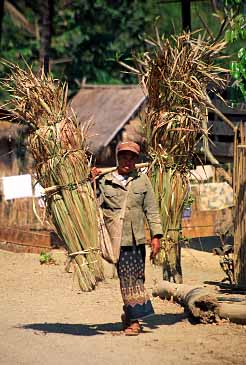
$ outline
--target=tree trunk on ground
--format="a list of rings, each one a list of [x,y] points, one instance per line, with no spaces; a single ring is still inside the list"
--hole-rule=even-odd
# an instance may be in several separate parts
[[[167,281],[162,281],[153,291],[152,293],[154,297],[158,296],[163,299],[173,299],[187,309],[192,316],[203,323],[210,323],[217,322],[221,319],[228,319],[233,322],[242,324],[246,324],[246,303],[223,303],[219,302],[215,295],[206,288],[202,287],[197,287],[181,284],[174,284]]]

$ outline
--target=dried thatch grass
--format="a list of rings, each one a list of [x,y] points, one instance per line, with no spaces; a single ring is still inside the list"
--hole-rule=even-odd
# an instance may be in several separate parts
[[[157,40],[148,41],[153,47],[153,51],[145,53],[141,57],[136,59],[137,68],[136,72],[144,89],[148,94],[148,103],[146,115],[144,121],[148,151],[151,161],[150,174],[157,197],[159,202],[164,233],[162,260],[166,261],[166,266],[172,266],[168,257],[167,247],[179,240],[183,207],[187,197],[188,185],[188,173],[191,168],[192,159],[195,155],[195,148],[200,136],[208,137],[208,131],[203,128],[208,102],[207,87],[222,88],[225,83],[222,74],[225,70],[215,64],[220,52],[225,46],[224,42],[210,44],[200,37],[194,38],[194,34],[186,33],[179,36],[174,36],[169,39],[161,39],[157,33]]]
[[[13,64],[7,64],[10,68],[10,76],[4,80],[3,85],[9,92],[12,98],[11,103],[14,107],[14,114],[28,124],[32,131],[29,137],[29,146],[35,161],[35,169],[38,181],[45,189],[55,185],[58,187],[48,195],[46,203],[49,216],[58,233],[65,241],[69,254],[84,251],[80,254],[73,256],[76,263],[76,268],[81,289],[85,291],[93,290],[97,281],[103,279],[102,264],[98,248],[97,213],[96,203],[91,185],[88,179],[90,171],[90,164],[87,153],[86,144],[86,130],[81,131],[77,124],[75,116],[67,116],[67,87],[51,77],[43,74],[36,76],[28,66],[26,71]]]
[[[178,170],[182,171],[187,169],[192,158],[199,135],[206,134],[207,136],[207,131],[202,128],[202,121],[205,117],[205,110],[208,102],[207,87],[221,88],[225,83],[222,74],[226,70],[216,65],[214,60],[218,59],[220,51],[224,48],[225,43],[221,42],[211,45],[200,37],[195,40],[189,32],[184,34],[161,41],[159,37],[157,42],[152,42],[154,46],[154,53],[145,53],[142,58],[137,60],[141,84],[148,93],[149,98],[147,115],[145,120],[146,126],[146,133],[150,154],[158,155],[152,158],[162,159],[162,166],[164,161],[166,166],[175,166]]]

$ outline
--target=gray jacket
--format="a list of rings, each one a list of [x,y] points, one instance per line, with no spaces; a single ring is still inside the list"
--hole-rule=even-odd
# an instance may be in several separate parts
[[[151,238],[155,236],[161,237],[163,235],[159,211],[151,183],[147,175],[134,170],[129,176],[125,186],[111,173],[106,174],[99,179],[99,186],[100,194],[99,201],[103,210],[104,220],[106,225],[112,223],[114,219],[118,216],[124,203],[128,189],[129,189],[126,206],[121,239],[121,246],[132,246],[134,239],[137,245],[146,243],[146,239],[144,226],[146,219],[150,230]],[[132,181],[130,185],[128,183]]]

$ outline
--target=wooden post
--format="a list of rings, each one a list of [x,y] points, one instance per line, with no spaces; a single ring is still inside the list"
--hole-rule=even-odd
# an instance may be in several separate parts
[[[241,122],[240,127],[240,144],[238,133],[235,138],[234,157],[234,180],[233,184],[235,201],[234,222],[234,260],[235,282],[239,285],[246,286],[246,123]]]
[[[47,76],[50,71],[49,56],[50,55],[45,55],[43,60],[43,64],[44,74]]]
[[[53,4],[54,3],[50,0],[47,0],[40,2],[41,15],[40,34],[40,63],[42,67],[43,65],[44,71],[44,73],[47,75],[49,71],[49,60],[51,47],[52,29]]]
[[[4,0],[0,0],[0,43],[1,45],[2,35],[2,27],[4,12]]]
[[[182,11],[182,27],[184,31],[191,31],[191,1],[189,0],[183,0],[181,1]]]

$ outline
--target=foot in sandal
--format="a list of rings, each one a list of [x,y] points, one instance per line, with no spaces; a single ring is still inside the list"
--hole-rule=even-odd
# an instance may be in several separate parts
[[[135,336],[139,335],[141,331],[141,327],[138,321],[135,321],[131,323],[124,331],[125,335],[128,336]]]
[[[121,316],[122,325],[123,329],[123,331],[130,326],[131,322],[127,317],[124,312]]]

